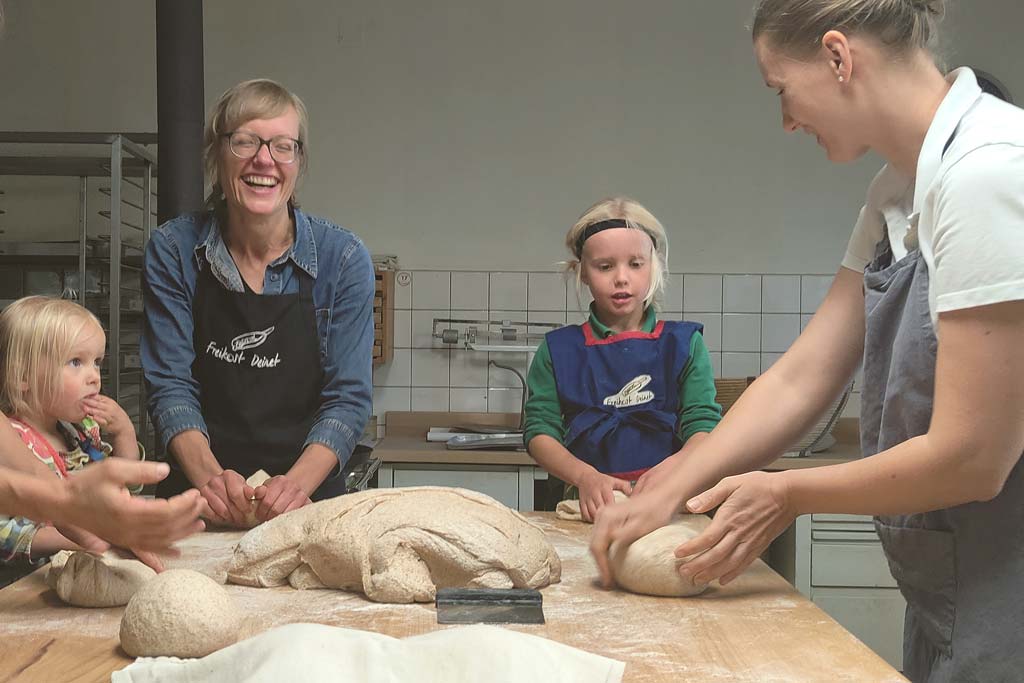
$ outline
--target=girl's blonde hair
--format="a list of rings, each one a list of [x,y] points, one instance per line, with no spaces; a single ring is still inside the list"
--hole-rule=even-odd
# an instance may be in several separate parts
[[[935,25],[944,15],[944,0],[760,0],[755,8],[752,26],[753,40],[766,36],[771,45],[797,58],[809,57],[821,48],[821,40],[829,30],[838,30],[851,35],[859,34],[872,37],[891,50],[892,54],[902,56],[918,48],[930,51],[936,34]]]
[[[254,79],[239,83],[223,93],[211,111],[205,126],[203,158],[206,181],[211,189],[206,201],[206,209],[211,210],[222,209],[224,204],[223,193],[219,178],[219,153],[225,135],[234,131],[239,126],[252,120],[273,118],[284,114],[289,107],[294,108],[299,118],[298,138],[300,145],[298,156],[300,178],[308,166],[307,142],[308,138],[308,115],[303,100],[275,81],[267,79]],[[297,195],[294,191],[288,205],[293,208],[299,206]]]
[[[0,410],[10,415],[40,414],[60,397],[62,368],[77,338],[88,325],[93,324],[102,329],[100,322],[91,312],[74,302],[51,297],[31,296],[19,299],[5,308],[0,315]]]
[[[657,309],[659,305],[658,300],[664,292],[668,271],[668,245],[664,228],[658,219],[647,209],[634,199],[620,196],[601,200],[590,207],[582,214],[566,235],[565,244],[573,257],[563,263],[567,278],[573,273],[578,293],[582,288],[581,272],[582,248],[577,252],[577,243],[588,226],[602,221],[615,219],[624,221],[627,228],[643,231],[652,239],[651,277],[650,287],[643,300],[645,307],[653,305]]]

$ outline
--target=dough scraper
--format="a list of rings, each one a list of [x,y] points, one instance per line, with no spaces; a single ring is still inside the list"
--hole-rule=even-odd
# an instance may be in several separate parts
[[[504,589],[440,588],[436,594],[437,624],[499,623],[545,624],[542,604],[544,599],[539,591],[531,589]]]

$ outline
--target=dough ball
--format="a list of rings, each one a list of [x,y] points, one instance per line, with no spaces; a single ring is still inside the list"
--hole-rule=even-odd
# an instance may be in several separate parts
[[[678,570],[680,563],[674,554],[676,547],[700,534],[700,529],[691,523],[692,515],[686,515],[677,521],[656,530],[628,545],[614,543],[609,553],[613,575],[617,584],[628,591],[641,594],[671,597],[691,596],[704,592],[707,584],[697,584],[681,575]]]
[[[140,588],[128,603],[120,625],[120,643],[125,652],[133,657],[148,656],[202,657],[234,643],[239,637],[242,620],[241,613],[223,587],[207,576],[192,570],[166,570]]]
[[[109,607],[125,605],[141,586],[156,576],[156,571],[136,559],[125,559],[110,551],[99,557],[84,551],[62,551],[53,556],[46,575],[46,582],[65,603],[81,607]]]

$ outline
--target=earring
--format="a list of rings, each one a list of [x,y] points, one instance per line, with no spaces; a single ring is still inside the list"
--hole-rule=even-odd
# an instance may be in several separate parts
[[[838,80],[841,84],[842,83],[844,82],[844,78],[841,74],[838,78]]]

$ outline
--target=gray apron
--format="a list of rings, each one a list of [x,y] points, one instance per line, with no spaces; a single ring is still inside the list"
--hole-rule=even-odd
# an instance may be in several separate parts
[[[907,603],[904,636],[904,672],[914,683],[1024,681],[1024,470],[1018,460],[999,495],[991,501],[971,503],[927,513],[876,517],[875,523],[892,572]],[[927,264],[916,249],[895,264],[887,235],[878,245],[875,259],[864,272],[866,323],[861,418],[861,442],[864,456],[873,455],[927,432],[932,414],[937,341],[929,312]]]

